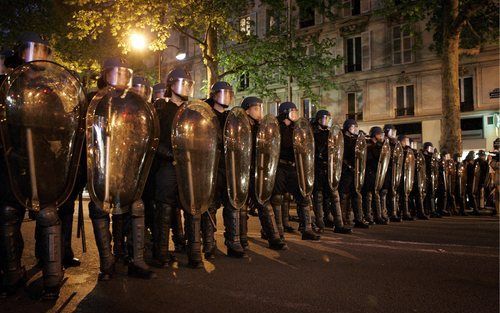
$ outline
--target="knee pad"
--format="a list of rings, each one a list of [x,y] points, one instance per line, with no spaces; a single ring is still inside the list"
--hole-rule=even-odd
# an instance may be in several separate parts
[[[14,224],[18,222],[19,222],[20,218],[19,214],[18,209],[15,208],[11,206],[4,206],[0,208],[0,220],[2,224]]]
[[[47,207],[47,208],[40,210],[40,211],[37,216],[36,222],[42,227],[49,227],[57,225],[60,223],[59,216],[58,217],[57,211],[55,207]]]
[[[281,205],[281,204],[283,200],[283,195],[279,194],[276,194],[271,197],[270,202],[272,206],[277,206]]]
[[[131,207],[131,213],[132,217],[144,217],[144,211],[145,213],[144,204],[142,201],[143,200],[138,200],[134,202]]]

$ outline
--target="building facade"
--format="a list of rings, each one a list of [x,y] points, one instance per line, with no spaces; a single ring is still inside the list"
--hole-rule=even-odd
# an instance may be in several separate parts
[[[317,11],[301,12],[299,8],[292,10],[294,25],[299,35],[319,35],[321,39],[327,37],[335,40],[334,53],[343,57],[343,65],[332,70],[332,77],[337,87],[331,90],[322,90],[318,87],[314,90],[320,97],[319,103],[312,103],[310,99],[304,98],[301,90],[292,84],[291,99],[297,104],[302,115],[312,118],[318,109],[325,108],[331,112],[335,122],[341,124],[347,117],[355,118],[366,133],[374,125],[394,124],[400,133],[407,134],[421,143],[430,141],[439,146],[442,123],[442,108],[441,63],[435,52],[431,51],[432,33],[426,31],[424,21],[419,26],[422,35],[421,46],[415,47],[415,38],[403,30],[402,25],[389,23],[385,18],[374,13],[378,5],[378,0],[345,0],[345,7],[336,12],[337,18],[331,21]],[[460,62],[460,77],[461,121],[464,155],[469,150],[491,150],[493,142],[500,134],[500,98],[499,45],[492,45],[481,50],[478,55],[463,57]],[[267,7],[256,1],[254,9],[242,15],[239,22],[243,29],[263,37],[274,21]],[[184,36],[174,34],[169,40],[173,44],[186,49],[188,57],[184,63],[192,72],[198,86],[202,85],[206,75],[198,47]],[[287,86],[273,86],[277,98],[266,100],[266,111],[274,114],[280,101],[290,100]],[[166,49],[164,60],[173,60],[176,52]],[[179,63],[167,62],[162,65],[165,72]],[[245,91],[238,93],[238,101],[245,96]],[[204,97],[205,91],[198,91],[197,97]],[[244,85],[253,82],[243,80]]]

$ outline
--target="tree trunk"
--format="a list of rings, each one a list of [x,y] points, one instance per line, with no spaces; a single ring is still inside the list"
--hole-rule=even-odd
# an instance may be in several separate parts
[[[217,57],[218,49],[217,31],[215,27],[211,27],[207,30],[206,39],[206,45],[202,45],[200,46],[203,56],[203,62],[206,67],[207,75],[208,88],[207,89],[207,97],[209,94],[210,88],[214,83],[218,81],[218,61]]]
[[[460,30],[451,28],[452,23],[456,18],[458,14],[458,0],[445,0],[443,24],[443,49],[441,57],[442,63],[442,109],[441,138],[440,145],[442,150],[445,150],[452,155],[455,153],[462,153],[462,143],[460,123],[460,105],[459,82],[459,56]]]

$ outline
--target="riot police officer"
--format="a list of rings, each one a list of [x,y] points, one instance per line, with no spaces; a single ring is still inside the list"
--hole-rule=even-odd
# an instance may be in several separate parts
[[[256,210],[261,224],[263,237],[267,240],[271,249],[276,250],[283,250],[287,249],[287,245],[281,237],[278,229],[274,212],[268,200],[263,204],[259,203],[256,194],[255,178],[258,173],[256,173],[256,144],[259,125],[263,117],[262,108],[263,100],[257,97],[250,96],[244,98],[241,104],[241,106],[246,112],[249,118],[252,129],[252,158],[250,176],[250,183],[248,199],[248,206]],[[246,218],[242,214],[240,221],[240,237],[246,235],[242,229],[246,229]],[[267,175],[271,173],[266,173]]]
[[[328,141],[330,133],[331,115],[327,110],[319,110],[316,114],[315,118],[312,124],[315,142],[315,179],[313,193],[313,209],[315,216],[316,226],[322,231],[326,226],[326,222],[330,213],[333,217],[334,232],[347,234],[353,232],[349,227],[344,227],[338,191],[339,189],[331,190],[328,180]]]
[[[484,150],[479,150],[478,156],[474,161],[474,172],[473,189],[474,187],[473,193],[475,206],[477,210],[484,209],[485,203],[485,189],[486,181],[488,177],[489,173],[489,165],[486,159],[486,154]]]
[[[219,122],[219,161],[216,180],[216,186],[214,198],[208,212],[204,215],[209,218],[202,219],[202,228],[205,228],[204,232],[207,239],[214,243],[213,249],[204,249],[205,253],[213,257],[215,250],[214,225],[212,225],[216,220],[216,211],[222,204],[223,208],[223,215],[225,230],[224,234],[227,251],[227,255],[231,257],[240,258],[247,256],[245,251],[248,246],[246,234],[246,218],[247,220],[246,210],[241,211],[233,207],[230,202],[228,197],[227,190],[226,171],[224,150],[223,137],[224,126],[229,112],[228,108],[234,99],[234,94],[232,86],[226,82],[220,81],[214,84],[211,88],[210,97],[206,102],[211,106]],[[243,236],[241,236],[241,231],[243,229]],[[244,223],[240,223],[243,218]]]
[[[414,219],[410,213],[409,196],[409,192],[405,189],[409,188],[412,189],[414,180],[414,170],[410,170],[415,168],[415,158],[414,153],[411,147],[410,138],[405,135],[400,135],[398,139],[400,143],[403,148],[403,167],[401,177],[401,182],[398,189],[399,197],[399,206],[400,212],[399,216],[405,221],[413,221]]]
[[[153,89],[152,100],[154,104],[156,100],[161,99],[165,99],[166,96],[165,95],[167,87],[165,83],[161,82],[159,83],[158,83],[153,86]]]
[[[154,203],[154,222],[152,223],[153,245],[153,257],[162,266],[166,266],[176,260],[169,250],[169,244],[170,230],[178,221],[177,217],[180,212],[180,203],[178,197],[177,179],[171,138],[173,121],[176,114],[182,106],[186,104],[189,96],[193,93],[193,83],[190,73],[182,68],[176,68],[167,75],[166,90],[167,101],[163,98],[158,98],[153,105],[156,107],[160,123],[160,136],[159,145],[155,157],[154,168],[154,172],[152,172],[154,189],[153,195]],[[184,235],[178,231],[173,231],[173,241],[183,245],[184,241]]]
[[[297,204],[297,209],[299,216],[303,240],[319,240],[320,236],[316,234],[312,231],[312,223],[310,213],[310,207],[311,203],[309,197],[305,197],[301,194],[298,179],[295,161],[293,134],[294,132],[294,123],[299,119],[298,110],[295,104],[291,102],[284,102],[279,105],[277,118],[279,122],[281,139],[279,161],[276,176],[275,186],[271,200],[271,204],[274,210],[280,235],[283,237],[284,231],[282,217],[282,209],[281,207],[283,196],[286,192],[292,194]]]
[[[384,143],[384,133],[381,127],[375,126],[370,129],[369,134],[370,138],[367,147],[366,172],[365,182],[362,190],[363,202],[362,200],[365,220],[370,224],[375,224],[386,225],[387,221],[382,216],[379,192],[376,185],[377,181],[381,180],[386,174],[383,169],[379,169],[380,165],[384,166],[383,163],[388,163],[390,156],[390,149],[385,150],[383,155],[381,154]]]
[[[343,125],[344,149],[342,173],[339,185],[339,191],[341,206],[344,214],[349,214],[351,207],[354,214],[354,227],[361,228],[369,228],[369,223],[363,220],[362,203],[362,196],[357,192],[355,184],[355,175],[364,175],[364,173],[356,173],[355,168],[356,170],[355,164],[356,160],[355,155],[355,149],[359,131],[357,122],[353,119],[347,119]]]
[[[444,150],[442,150],[439,158],[437,164],[438,180],[438,184],[436,193],[437,203],[437,213],[443,216],[449,216],[451,215],[447,208],[448,206],[448,185],[447,172],[448,174],[447,166],[447,162],[449,159],[449,154]]]
[[[435,204],[435,173],[433,168],[435,162],[434,158],[434,154],[435,148],[431,142],[425,142],[423,146],[423,152],[425,161],[426,169],[426,189],[425,206],[428,211],[428,216],[437,218],[442,216],[436,212]]]
[[[424,207],[424,201],[426,189],[425,164],[425,160],[421,150],[419,151],[417,148],[417,143],[411,140],[411,145],[413,152],[415,156],[415,174],[413,188],[410,194],[409,199],[409,208],[418,219],[424,220],[428,220],[428,217],[425,212]]]
[[[391,124],[388,124],[383,127],[386,139],[388,137],[391,148],[391,159],[388,168],[384,186],[381,192],[381,196],[382,210],[390,215],[390,221],[395,222],[401,222],[401,217],[397,215],[399,210],[398,205],[398,196],[396,183],[399,181],[398,176],[400,175],[398,163],[401,157],[398,153],[398,146],[400,146],[397,140],[397,134],[395,126]]]

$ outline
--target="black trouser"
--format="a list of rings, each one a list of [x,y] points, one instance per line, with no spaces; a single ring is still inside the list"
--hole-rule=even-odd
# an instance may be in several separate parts
[[[429,215],[434,215],[436,214],[435,205],[434,191],[431,184],[427,183],[427,190],[425,200],[425,205],[426,213]]]
[[[16,284],[24,277],[24,269],[21,260],[24,247],[24,243],[21,231],[21,226],[25,212],[25,208],[19,205],[14,205],[2,204],[0,207],[0,273],[3,277],[1,282],[4,287],[8,287]]]
[[[315,223],[318,228],[323,229],[325,228],[325,215],[330,214],[331,193],[331,189],[329,185],[327,169],[322,166],[318,165],[319,169],[315,172],[315,179],[313,192],[312,196],[313,202],[313,209],[315,217]]]
[[[363,215],[362,208],[363,206],[361,193],[357,192],[355,186],[355,180],[354,173],[351,168],[344,167],[342,173],[339,185],[339,189],[340,201],[343,212],[348,216],[350,216],[350,212],[353,211],[355,220],[355,222],[363,222]]]
[[[297,210],[300,222],[300,226],[303,231],[311,231],[312,229],[310,213],[310,209],[311,203],[309,197],[304,197],[299,188],[297,171],[294,163],[280,160],[280,163],[278,164],[273,195],[283,195],[288,192],[293,196],[297,204]]]
[[[443,214],[447,209],[447,192],[443,185],[441,183],[438,188],[436,193],[437,201],[437,211],[439,214]]]
[[[63,205],[59,207],[58,214],[61,221],[62,231],[63,260],[70,260],[74,258],[74,254],[72,248],[72,231],[75,202],[78,198],[79,192],[73,192],[70,197]]]

